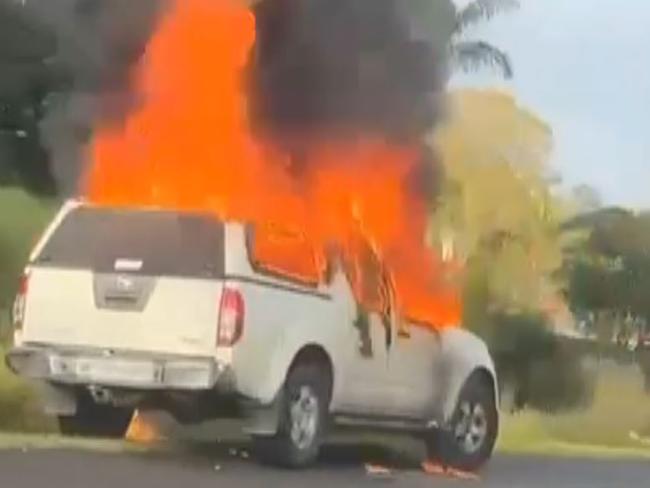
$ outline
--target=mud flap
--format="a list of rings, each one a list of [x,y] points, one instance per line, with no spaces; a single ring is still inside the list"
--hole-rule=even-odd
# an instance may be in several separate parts
[[[267,405],[262,405],[251,401],[243,404],[245,419],[243,430],[246,434],[257,436],[272,436],[276,434],[279,428],[280,416],[281,394],[278,394],[272,403]]]
[[[46,414],[56,416],[71,416],[75,414],[77,410],[77,404],[75,395],[71,388],[56,385],[46,382],[39,382],[37,388],[43,409]]]

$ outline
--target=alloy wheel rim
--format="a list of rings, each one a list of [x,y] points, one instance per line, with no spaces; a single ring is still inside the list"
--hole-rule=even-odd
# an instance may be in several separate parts
[[[480,450],[485,442],[488,432],[488,420],[485,408],[479,403],[474,403],[465,401],[460,404],[459,411],[459,418],[453,430],[455,440],[459,447],[467,454],[473,454]]]
[[[313,389],[309,386],[302,386],[292,397],[289,408],[290,418],[290,433],[292,441],[297,448],[301,450],[308,449],[313,443],[315,439],[318,427],[319,411],[318,399]]]

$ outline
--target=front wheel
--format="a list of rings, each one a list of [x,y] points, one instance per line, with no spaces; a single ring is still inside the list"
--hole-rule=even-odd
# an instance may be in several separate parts
[[[474,471],[478,469],[488,461],[492,454],[498,433],[498,415],[493,388],[489,381],[479,376],[475,376],[469,379],[461,391],[456,408],[447,427],[431,433],[427,440],[427,450],[430,458],[453,468],[468,471]]]
[[[280,410],[280,419],[277,433],[271,437],[255,437],[254,442],[255,450],[261,461],[277,465],[294,468],[300,468],[305,467],[314,462],[318,454],[323,437],[329,401],[329,378],[325,371],[317,364],[299,364],[290,371],[286,380],[281,399]]]

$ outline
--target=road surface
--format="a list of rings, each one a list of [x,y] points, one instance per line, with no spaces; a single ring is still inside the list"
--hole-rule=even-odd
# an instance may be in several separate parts
[[[393,466],[392,476],[380,477],[368,475],[364,466],[365,458],[352,448],[333,446],[327,450],[317,466],[306,471],[294,472],[259,466],[237,447],[225,445],[207,450],[142,454],[134,453],[115,454],[75,450],[0,450],[0,486],[10,488],[165,488],[266,487],[309,488],[358,487],[391,485],[397,487],[455,487],[476,486],[491,488],[650,488],[650,460],[608,461],[498,455],[481,475],[481,481],[459,481],[425,475],[418,468],[416,463],[382,461]]]

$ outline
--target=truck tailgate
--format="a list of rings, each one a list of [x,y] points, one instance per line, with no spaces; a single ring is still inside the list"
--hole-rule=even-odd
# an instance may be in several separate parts
[[[219,304],[223,284],[224,264],[224,224],[211,216],[167,211],[79,207],[66,216],[29,265],[29,280],[22,337],[25,343],[40,343],[198,355],[211,355],[215,352]]]
[[[216,342],[218,308],[222,284],[215,280],[154,277],[142,277],[131,275],[96,273],[86,270],[74,270],[42,267],[31,269],[23,336],[25,342],[56,344],[68,346],[87,346],[128,350],[197,355],[213,355]]]

